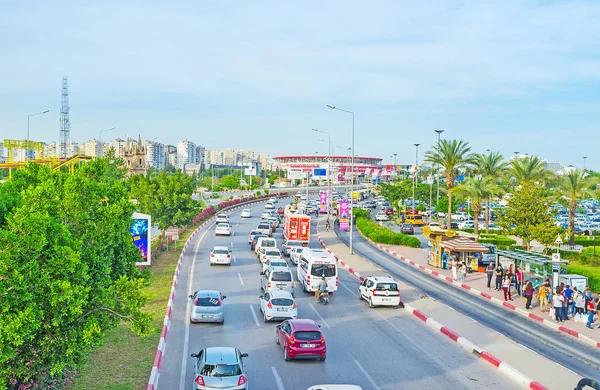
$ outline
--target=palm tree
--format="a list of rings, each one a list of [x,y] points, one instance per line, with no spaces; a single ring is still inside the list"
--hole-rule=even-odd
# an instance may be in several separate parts
[[[508,162],[504,161],[504,157],[498,152],[490,152],[488,155],[480,154],[475,155],[475,170],[477,174],[483,175],[486,179],[492,183],[496,183],[503,177],[506,172],[508,167]],[[502,193],[502,189],[498,185],[494,191],[494,193],[490,192],[486,197],[485,226],[486,233],[489,233],[489,217],[491,196],[495,195],[499,195]]]
[[[590,177],[586,177],[587,175],[582,169],[574,169],[563,175],[558,178],[557,185],[561,195],[568,199],[569,219],[570,245],[574,245],[574,228],[575,216],[577,205],[577,200],[589,193],[589,189],[594,179]]]
[[[463,197],[470,199],[474,218],[474,233],[477,237],[479,233],[479,225],[478,221],[480,213],[482,209],[482,201],[499,192],[499,187],[492,181],[485,177],[478,175],[479,176],[467,178],[464,183],[454,188],[452,192]]]
[[[551,179],[553,176],[552,172],[545,169],[545,163],[539,158],[535,156],[530,156],[523,158],[515,158],[510,161],[510,175],[515,179],[518,184],[526,181],[539,182],[543,183]]]
[[[444,171],[448,192],[448,203],[447,226],[449,229],[451,225],[452,207],[452,189],[454,186],[454,180],[458,170],[470,167],[474,162],[474,157],[470,152],[471,148],[468,143],[462,140],[441,140],[425,154],[425,161],[441,167]]]

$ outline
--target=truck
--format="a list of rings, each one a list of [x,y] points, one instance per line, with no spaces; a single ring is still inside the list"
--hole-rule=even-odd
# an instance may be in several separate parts
[[[310,240],[310,235],[311,217],[303,213],[302,209],[293,204],[286,206],[284,213],[283,235],[285,240],[301,241],[303,246],[307,247]]]

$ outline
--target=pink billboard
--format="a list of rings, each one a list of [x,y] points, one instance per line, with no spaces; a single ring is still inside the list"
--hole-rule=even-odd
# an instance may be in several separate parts
[[[319,196],[320,202],[320,208],[319,212],[322,213],[326,213],[327,211],[327,194],[324,190],[322,193],[321,191]]]
[[[340,230],[344,231],[349,229],[349,201],[345,200],[341,200],[339,204],[339,215],[340,227],[339,225]]]

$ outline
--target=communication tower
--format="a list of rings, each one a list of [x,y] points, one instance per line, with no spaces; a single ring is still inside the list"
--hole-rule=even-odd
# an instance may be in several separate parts
[[[59,157],[64,158],[68,157],[69,153],[70,143],[70,134],[71,126],[69,116],[68,82],[68,78],[63,75],[62,82],[61,107],[60,114],[60,122],[59,153]]]

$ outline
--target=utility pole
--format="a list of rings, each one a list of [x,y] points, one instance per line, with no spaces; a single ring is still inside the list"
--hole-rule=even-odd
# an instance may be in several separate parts
[[[435,167],[437,182],[437,193],[436,206],[438,202],[439,203],[440,194],[439,173],[439,168],[437,163]],[[439,156],[441,140],[441,134],[445,131],[442,129],[435,129],[437,130],[433,130],[438,134],[438,141],[437,148],[438,156]]]
[[[419,143],[415,143],[416,151],[416,161],[414,174],[413,181],[412,201],[412,207],[413,215],[415,212],[415,189],[417,181],[418,169],[418,148],[420,144]]]

